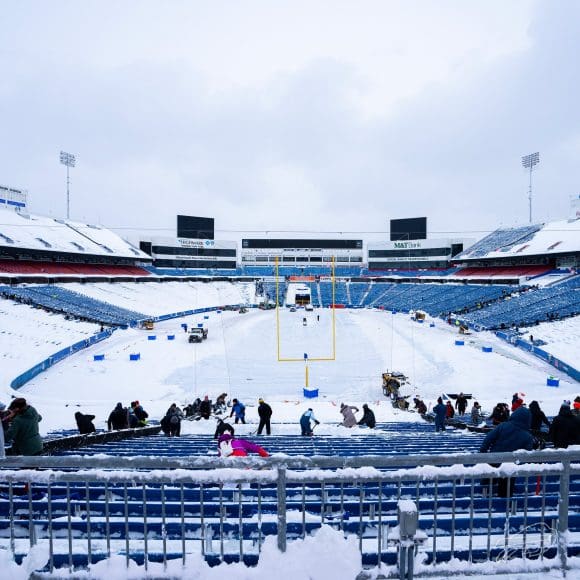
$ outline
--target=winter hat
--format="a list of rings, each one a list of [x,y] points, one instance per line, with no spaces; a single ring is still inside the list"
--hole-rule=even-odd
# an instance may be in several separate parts
[[[569,409],[571,402],[570,404],[570,400],[565,400],[563,401],[561,406],[564,407],[568,407]]]
[[[15,398],[11,403],[9,408],[12,410],[20,410],[26,408],[27,404],[26,399],[22,398],[18,397],[20,398]]]
[[[218,444],[224,441],[228,441],[234,438],[233,437],[230,432],[224,432],[218,439]]]

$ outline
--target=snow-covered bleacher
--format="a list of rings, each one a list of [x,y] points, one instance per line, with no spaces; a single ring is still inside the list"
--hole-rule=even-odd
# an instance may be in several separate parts
[[[543,226],[536,224],[513,228],[501,228],[497,230],[480,240],[458,255],[454,257],[454,261],[459,261],[465,258],[472,258],[483,257],[495,252],[506,252],[512,249],[514,246],[524,244],[533,238],[533,237]]]
[[[495,300],[512,291],[513,287],[502,285],[475,285],[451,284],[373,283],[362,305],[367,306],[380,307],[397,311],[422,310],[434,316],[463,309],[467,307],[475,307],[479,304]],[[353,285],[351,283],[351,293]]]
[[[471,261],[488,260],[501,261],[509,260],[505,266],[521,263],[527,265],[531,263],[522,261],[531,257],[548,258],[562,254],[578,253],[580,249],[580,218],[563,220],[542,224],[530,225],[514,228],[501,228],[493,232],[453,258],[454,263],[461,262],[465,265]],[[537,265],[545,264],[545,260],[538,260]]]
[[[450,438],[442,439],[435,431],[432,424],[424,422],[412,423],[379,423],[374,431],[360,429],[352,436],[329,436],[303,437],[299,435],[300,427],[296,426],[297,435],[275,434],[275,424],[271,436],[253,436],[252,440],[268,449],[269,453],[282,453],[294,456],[306,455],[341,456],[358,456],[369,455],[390,456],[403,454],[430,453],[436,441],[439,452],[474,452],[478,450],[484,434],[458,430],[450,430]],[[217,445],[211,435],[184,435],[170,440],[172,445],[167,444],[168,438],[161,434],[145,439],[126,439],[83,447],[83,455],[90,455],[103,453],[118,456],[133,456],[139,447],[140,456],[188,457],[197,456],[217,455]],[[78,449],[61,452],[64,456],[78,453]],[[62,433],[57,432],[50,434],[50,438],[58,437]]]
[[[506,328],[512,325],[519,326],[527,326],[548,320],[564,318],[575,315],[580,313],[580,276],[578,275],[560,283],[549,287],[535,289],[533,288],[519,294],[490,305],[483,309],[469,313],[464,317],[467,321],[487,329],[493,329]]]
[[[334,304],[345,305],[349,305],[346,283],[341,281],[335,281],[334,286]],[[321,282],[319,283],[320,294],[323,306],[327,307],[333,304],[333,282]]]
[[[352,283],[348,285],[348,289],[350,298],[349,304],[353,306],[360,306],[366,293],[368,292],[369,288],[369,283]]]
[[[276,282],[264,282],[263,284],[264,296],[268,298],[271,301],[276,302]],[[287,284],[281,279],[278,283],[278,303],[281,307],[284,304],[286,295]]]
[[[137,320],[141,320],[149,317],[142,313],[118,307],[111,304],[94,299],[61,287],[52,286],[29,286],[25,287],[7,286],[0,286],[0,292],[4,297],[14,299],[23,303],[41,307],[51,311],[65,314],[86,320],[95,321],[102,323],[114,325],[125,325]]]
[[[492,481],[481,477],[497,477],[500,473],[486,464],[468,465],[481,443],[483,435],[454,431],[438,434],[426,423],[381,423],[372,431],[362,429],[351,437],[283,435],[253,438],[272,453],[275,463],[262,463],[263,469],[235,469],[230,480],[226,470],[210,470],[212,462],[218,463],[215,442],[210,435],[191,435],[168,439],[162,435],[118,441],[82,448],[83,457],[69,453],[47,459],[57,465],[96,464],[97,470],[85,483],[80,474],[52,476],[50,483],[34,470],[25,487],[18,483],[18,472],[11,476],[10,488],[0,489],[0,535],[13,543],[17,562],[28,553],[28,537],[34,532],[34,542],[42,546],[51,540],[47,569],[84,568],[116,553],[140,566],[201,556],[212,564],[241,561],[255,566],[266,538],[283,534],[284,542],[300,540],[328,526],[356,539],[363,566],[396,565],[398,553],[397,516],[400,499],[414,502],[418,510],[418,559],[424,567],[436,563],[445,577],[445,563],[453,560],[454,570],[482,565],[513,558],[541,559],[544,566],[560,566],[562,545],[568,557],[580,553],[580,478],[575,471],[570,477],[567,504],[561,508],[561,467],[550,467],[550,453],[545,458],[546,464],[514,467],[516,482],[511,500],[496,496]],[[565,517],[566,546],[557,535],[559,518]],[[124,469],[140,469],[129,474],[98,469],[104,466],[118,470],[123,461],[128,462]],[[279,463],[290,464],[281,485]],[[310,472],[304,465],[325,467]],[[428,454],[436,447],[440,458]],[[348,470],[337,468],[343,461]],[[154,474],[147,470],[156,465]]]
[[[0,208],[0,249],[21,251],[23,255],[29,258],[35,252],[72,254],[78,256],[81,262],[83,257],[88,257],[127,258],[133,260],[146,260],[150,261],[150,257],[116,234],[109,230],[100,226],[86,224],[69,220],[62,220],[3,209]]]

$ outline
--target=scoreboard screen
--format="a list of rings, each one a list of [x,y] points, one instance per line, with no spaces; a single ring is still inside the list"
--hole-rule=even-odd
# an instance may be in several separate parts
[[[195,217],[193,216],[177,215],[177,238],[208,239],[214,240],[214,218]]]
[[[394,219],[390,220],[390,239],[391,241],[427,239],[427,217],[420,217],[418,218]]]

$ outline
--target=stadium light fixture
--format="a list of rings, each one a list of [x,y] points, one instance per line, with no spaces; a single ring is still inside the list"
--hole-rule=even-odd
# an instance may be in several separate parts
[[[529,169],[529,190],[528,194],[529,202],[529,219],[530,225],[532,222],[532,173],[535,166],[539,164],[539,151],[531,154],[523,156],[522,159],[522,166],[527,169]]]
[[[67,182],[66,180],[67,188],[67,219],[70,219],[70,180],[69,171],[71,167],[75,167],[76,163],[75,155],[62,151],[60,153],[60,163],[66,166],[67,170]]]

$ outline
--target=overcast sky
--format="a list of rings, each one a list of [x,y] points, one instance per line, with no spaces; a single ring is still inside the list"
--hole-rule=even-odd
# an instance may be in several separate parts
[[[71,218],[112,227],[126,237],[137,227],[153,235],[174,235],[176,213],[215,217],[217,239],[238,239],[242,232],[280,231],[353,232],[367,240],[387,231],[389,218],[428,216],[429,232],[435,236],[448,232],[477,237],[500,226],[522,225],[528,222],[528,176],[521,166],[521,156],[539,150],[542,161],[534,174],[534,222],[561,219],[569,215],[570,197],[580,192],[580,3],[574,0],[390,1],[219,1],[0,0],[0,183],[29,190],[30,212],[62,218],[66,215],[65,168],[59,164],[60,149],[77,154],[77,166],[71,172]]]

